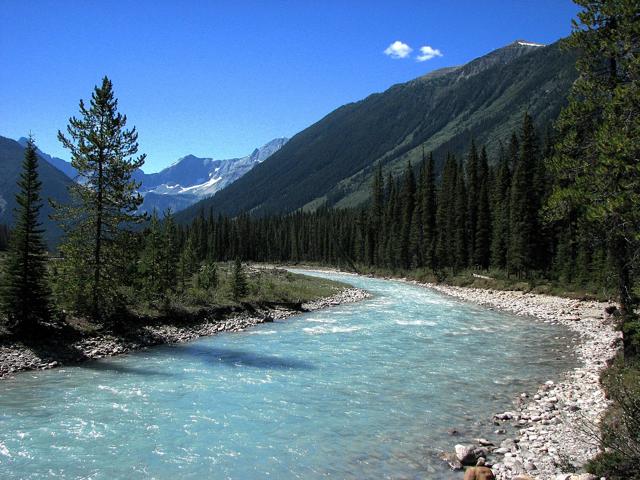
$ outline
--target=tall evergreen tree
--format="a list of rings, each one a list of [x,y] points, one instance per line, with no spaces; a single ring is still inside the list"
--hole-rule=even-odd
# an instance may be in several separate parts
[[[29,335],[34,333],[39,321],[47,319],[50,312],[50,292],[47,282],[47,258],[46,249],[42,236],[43,231],[39,219],[39,214],[42,204],[40,193],[42,184],[38,176],[38,159],[34,142],[30,137],[26,146],[22,171],[18,184],[20,190],[16,197],[17,206],[15,213],[17,221],[12,234],[6,266],[6,275],[1,293],[1,306],[9,321],[9,327],[20,334]]]
[[[480,157],[478,172],[478,181],[479,189],[475,207],[477,209],[477,213],[473,259],[473,265],[486,269],[489,267],[490,260],[491,240],[491,216],[489,196],[490,185],[488,160],[486,150],[483,146]]]
[[[501,148],[495,181],[493,195],[493,224],[491,246],[491,264],[498,269],[506,269],[507,265],[507,260],[509,240],[510,202],[510,194],[511,176],[510,159],[506,152]],[[517,152],[518,148],[517,143],[517,139],[514,134],[511,140],[511,151]]]
[[[244,297],[248,294],[248,286],[241,260],[238,258],[236,258],[233,268],[231,281],[232,293],[234,300],[237,300]]]
[[[536,164],[539,160],[537,141],[532,119],[529,114],[525,113],[522,126],[520,140],[520,154],[514,169],[510,192],[510,216],[509,269],[519,275],[528,275],[535,266],[535,249],[538,230],[539,199],[535,188],[534,179],[537,168]]]
[[[371,266],[379,261],[379,245],[384,212],[384,181],[381,163],[377,165],[372,184],[371,207],[368,235],[368,262]]]
[[[467,191],[464,173],[464,170],[461,165],[458,168],[458,173],[456,178],[454,208],[454,218],[453,241],[454,257],[453,266],[455,272],[468,267],[468,200]]]
[[[579,15],[567,44],[578,49],[581,55],[577,63],[579,77],[573,86],[568,106],[563,110],[558,121],[559,140],[550,168],[558,179],[550,204],[557,216],[564,217],[571,211],[570,205],[580,205],[584,213],[583,218],[595,227],[607,244],[617,278],[621,310],[625,316],[632,317],[636,301],[632,292],[640,252],[640,137],[640,42],[637,0],[598,1],[590,0],[576,0],[584,9]],[[636,322],[636,347],[640,352],[640,325]]]
[[[413,220],[413,214],[415,206],[415,199],[416,185],[412,165],[408,161],[403,178],[403,185],[401,193],[401,238],[399,258],[400,262],[400,266],[404,269],[409,269],[412,265],[412,258],[410,249],[411,243],[411,233]]]
[[[174,290],[176,285],[178,262],[178,257],[179,253],[177,239],[177,229],[172,212],[169,208],[164,214],[162,226],[162,246],[163,250],[162,255],[160,273],[160,279],[161,289],[163,293]]]
[[[75,291],[74,299],[89,298],[88,310],[96,317],[102,317],[110,311],[117,296],[117,290],[122,281],[118,274],[117,259],[120,252],[127,248],[123,243],[126,236],[121,235],[122,230],[139,221],[141,217],[135,212],[143,200],[137,191],[140,185],[132,179],[132,173],[143,165],[145,155],[134,157],[138,150],[136,129],[126,129],[127,118],[118,111],[111,81],[105,76],[100,87],[96,86],[88,108],[81,99],[79,107],[81,118],[70,117],[67,134],[58,131],[58,137],[64,147],[70,151],[72,166],[77,170],[79,182],[69,187],[72,203],[68,205],[57,205],[56,217],[60,222],[66,236],[61,250],[73,273],[67,277],[69,289]],[[84,305],[76,304],[74,308],[83,309]]]
[[[142,288],[148,299],[156,299],[162,296],[164,292],[162,281],[163,257],[164,253],[163,246],[164,248],[161,228],[157,213],[154,209],[152,214],[150,224],[145,236],[145,241],[139,264],[139,273],[142,280]]]
[[[435,181],[435,168],[433,154],[431,153],[425,167],[423,181],[422,208],[421,212],[422,216],[423,236],[423,256],[425,265],[430,268],[435,267],[435,253],[437,233],[436,229],[437,197],[437,193]]]
[[[470,148],[467,159],[466,166],[468,200],[467,211],[467,226],[468,236],[467,240],[468,252],[468,257],[473,263],[475,250],[475,241],[477,230],[478,208],[479,208],[478,199],[480,190],[479,177],[479,158],[475,140],[472,139]]]

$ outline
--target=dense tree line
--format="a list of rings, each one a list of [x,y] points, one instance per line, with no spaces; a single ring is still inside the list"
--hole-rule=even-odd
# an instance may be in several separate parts
[[[513,133],[509,144],[500,149],[498,158],[489,159],[485,149],[472,142],[464,159],[450,154],[445,158],[441,178],[436,178],[434,157],[426,154],[420,165],[407,164],[404,174],[397,178],[385,176],[379,165],[372,182],[370,203],[361,209],[330,209],[259,218],[241,215],[233,219],[202,214],[181,232],[182,244],[188,238],[197,259],[229,260],[238,257],[252,261],[309,262],[347,266],[355,269],[369,267],[393,270],[425,269],[439,275],[467,270],[500,270],[515,278],[546,277],[556,278],[566,284],[605,285],[610,272],[605,249],[590,232],[572,227],[571,219],[548,219],[547,206],[554,182],[546,166],[553,151],[549,138],[543,144],[530,116],[525,114],[520,131]]]

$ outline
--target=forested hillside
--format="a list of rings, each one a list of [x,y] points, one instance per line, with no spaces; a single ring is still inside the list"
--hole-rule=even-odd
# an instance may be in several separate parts
[[[321,206],[357,206],[368,198],[371,179],[377,165],[381,165],[385,174],[399,175],[408,161],[419,163],[423,146],[436,157],[436,173],[440,174],[446,153],[462,154],[472,138],[486,146],[489,155],[494,158],[501,142],[508,142],[510,134],[518,125],[525,110],[529,112],[537,126],[546,126],[556,117],[576,76],[574,54],[562,50],[558,44],[542,47],[518,41],[460,67],[443,69],[404,84],[395,85],[385,92],[373,95],[361,101],[341,107],[294,137],[278,152],[248,174],[213,197],[195,205],[178,216],[179,221],[191,221],[201,209],[232,215],[245,211],[258,215],[288,212],[303,208],[308,211]]]

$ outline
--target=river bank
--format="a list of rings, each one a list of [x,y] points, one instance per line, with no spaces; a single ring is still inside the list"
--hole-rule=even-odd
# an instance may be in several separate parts
[[[493,467],[499,479],[511,479],[523,474],[545,479],[570,478],[568,471],[577,470],[599,452],[598,440],[594,437],[599,421],[610,404],[599,381],[601,374],[617,354],[622,344],[622,333],[615,330],[614,321],[603,312],[608,303],[576,300],[523,292],[487,290],[428,284],[424,286],[465,301],[469,301],[486,307],[520,315],[530,316],[546,323],[561,324],[578,335],[581,341],[575,346],[569,344],[566,348],[574,348],[578,364],[573,370],[565,373],[559,382],[547,381],[535,392],[523,392],[516,402],[513,411],[497,412],[494,417],[497,423],[510,422],[520,434],[517,438],[504,440],[499,448],[493,450],[499,460]]]
[[[167,321],[139,325],[117,333],[102,333],[84,334],[71,341],[64,338],[52,338],[32,344],[23,342],[5,342],[0,345],[0,379],[7,377],[22,371],[35,370],[43,370],[122,354],[157,345],[188,342],[200,337],[213,335],[223,332],[239,332],[258,324],[282,320],[297,314],[360,301],[368,297],[368,293],[363,290],[355,288],[346,288],[333,295],[300,304],[290,304],[282,303],[267,305],[248,305],[234,309],[214,309],[202,311],[191,317],[181,319],[173,323]]]
[[[600,375],[611,363],[622,347],[622,333],[616,330],[614,320],[604,312],[609,303],[573,299],[519,291],[482,289],[419,282],[402,278],[397,280],[431,289],[452,297],[489,308],[527,317],[552,325],[560,324],[578,336],[580,342],[567,344],[565,348],[573,350],[578,365],[562,375],[560,381],[547,380],[534,392],[523,392],[514,401],[514,408],[504,412],[492,412],[497,434],[504,437],[497,445],[480,438],[476,444],[456,445],[456,454],[444,452],[443,457],[450,461],[451,467],[462,468],[461,459],[473,464],[478,455],[488,455],[498,479],[505,480],[531,478],[569,480],[595,478],[584,473],[582,477],[571,472],[578,472],[584,464],[599,453],[599,441],[594,434],[598,431],[598,424],[610,404],[600,383]],[[505,438],[506,425],[513,427],[518,434],[514,438]],[[338,271],[334,269],[315,269],[321,271]]]

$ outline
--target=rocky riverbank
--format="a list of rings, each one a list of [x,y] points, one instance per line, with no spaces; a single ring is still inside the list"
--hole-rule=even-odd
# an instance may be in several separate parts
[[[239,312],[231,312],[221,318],[214,312],[192,321],[181,320],[175,323],[137,325],[135,329],[128,329],[123,332],[87,334],[71,341],[64,338],[53,338],[33,344],[26,344],[22,342],[0,344],[0,379],[24,370],[42,370],[79,362],[117,355],[156,345],[187,342],[203,336],[208,336],[223,332],[239,332],[258,324],[282,320],[300,313],[322,309],[342,304],[358,302],[370,296],[367,292],[356,288],[347,288],[331,296],[295,306],[280,305],[251,307]]]
[[[494,418],[498,434],[506,431],[499,425],[512,424],[518,434],[516,438],[505,438],[497,445],[481,440],[477,445],[456,445],[456,461],[467,455],[466,462],[470,463],[481,454],[488,454],[494,461],[493,468],[499,480],[536,478],[557,480],[592,479],[596,476],[567,473],[577,471],[599,452],[598,441],[593,435],[602,416],[609,405],[599,381],[601,373],[610,363],[622,345],[622,334],[614,329],[614,320],[605,313],[606,303],[585,301],[514,291],[497,291],[429,284],[425,286],[446,294],[490,308],[533,317],[546,323],[563,325],[577,334],[581,340],[577,346],[572,344],[566,346],[575,350],[578,366],[565,374],[560,381],[547,380],[536,392],[523,392],[510,412],[496,412]]]

